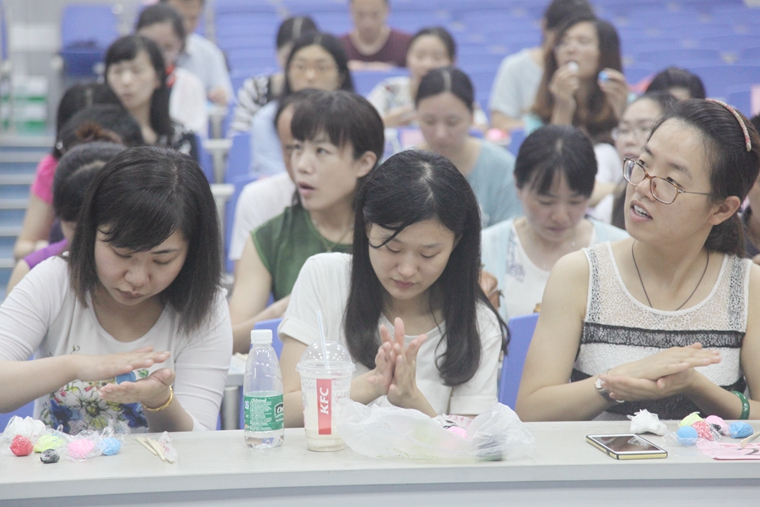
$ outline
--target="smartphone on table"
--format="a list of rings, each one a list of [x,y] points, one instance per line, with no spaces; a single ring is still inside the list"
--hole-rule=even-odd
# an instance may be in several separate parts
[[[665,458],[669,455],[666,450],[658,446],[638,435],[634,434],[613,434],[609,435],[587,435],[586,441],[614,459],[622,460],[643,459],[660,459]]]

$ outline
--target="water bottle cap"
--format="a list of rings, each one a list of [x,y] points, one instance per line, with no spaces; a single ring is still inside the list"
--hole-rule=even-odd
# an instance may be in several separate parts
[[[272,335],[272,331],[269,329],[255,329],[251,331],[250,337],[251,337],[251,345],[270,345],[273,339]]]

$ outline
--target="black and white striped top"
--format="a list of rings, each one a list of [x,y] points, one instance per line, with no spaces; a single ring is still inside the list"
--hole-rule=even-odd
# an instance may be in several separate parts
[[[664,311],[651,308],[635,299],[624,285],[609,243],[604,243],[583,250],[589,262],[589,292],[579,351],[574,365],[571,380],[578,381],[601,373],[618,365],[639,360],[671,347],[688,345],[699,342],[706,348],[720,351],[722,362],[697,369],[714,383],[726,389],[744,391],[746,385],[740,363],[741,344],[746,330],[748,306],[748,289],[751,260],[724,255],[719,276],[709,296],[695,306],[676,311]],[[659,400],[623,403],[609,408],[599,419],[614,419],[646,409],[659,415],[660,419],[681,419],[699,408],[683,395],[677,395]]]

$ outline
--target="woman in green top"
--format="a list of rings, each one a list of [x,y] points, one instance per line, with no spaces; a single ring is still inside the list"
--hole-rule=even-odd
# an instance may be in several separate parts
[[[310,101],[298,104],[290,126],[294,140],[290,160],[297,189],[294,205],[253,232],[247,242],[239,263],[230,305],[235,352],[247,352],[250,345],[250,331],[258,321],[281,317],[287,307],[289,296],[302,265],[312,255],[325,252],[351,252],[352,229],[354,222],[353,201],[357,187],[382,157],[384,146],[384,130],[382,120],[373,106],[361,96],[346,91],[320,92]],[[266,307],[270,292],[274,294],[275,303]]]

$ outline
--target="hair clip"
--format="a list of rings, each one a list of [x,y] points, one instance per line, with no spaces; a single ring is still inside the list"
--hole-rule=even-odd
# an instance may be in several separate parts
[[[720,105],[724,107],[729,110],[738,121],[742,129],[744,135],[745,141],[746,151],[750,152],[752,148],[751,142],[748,130],[744,121],[741,117],[739,113],[731,106],[724,102],[716,99],[704,99],[706,100]]]

